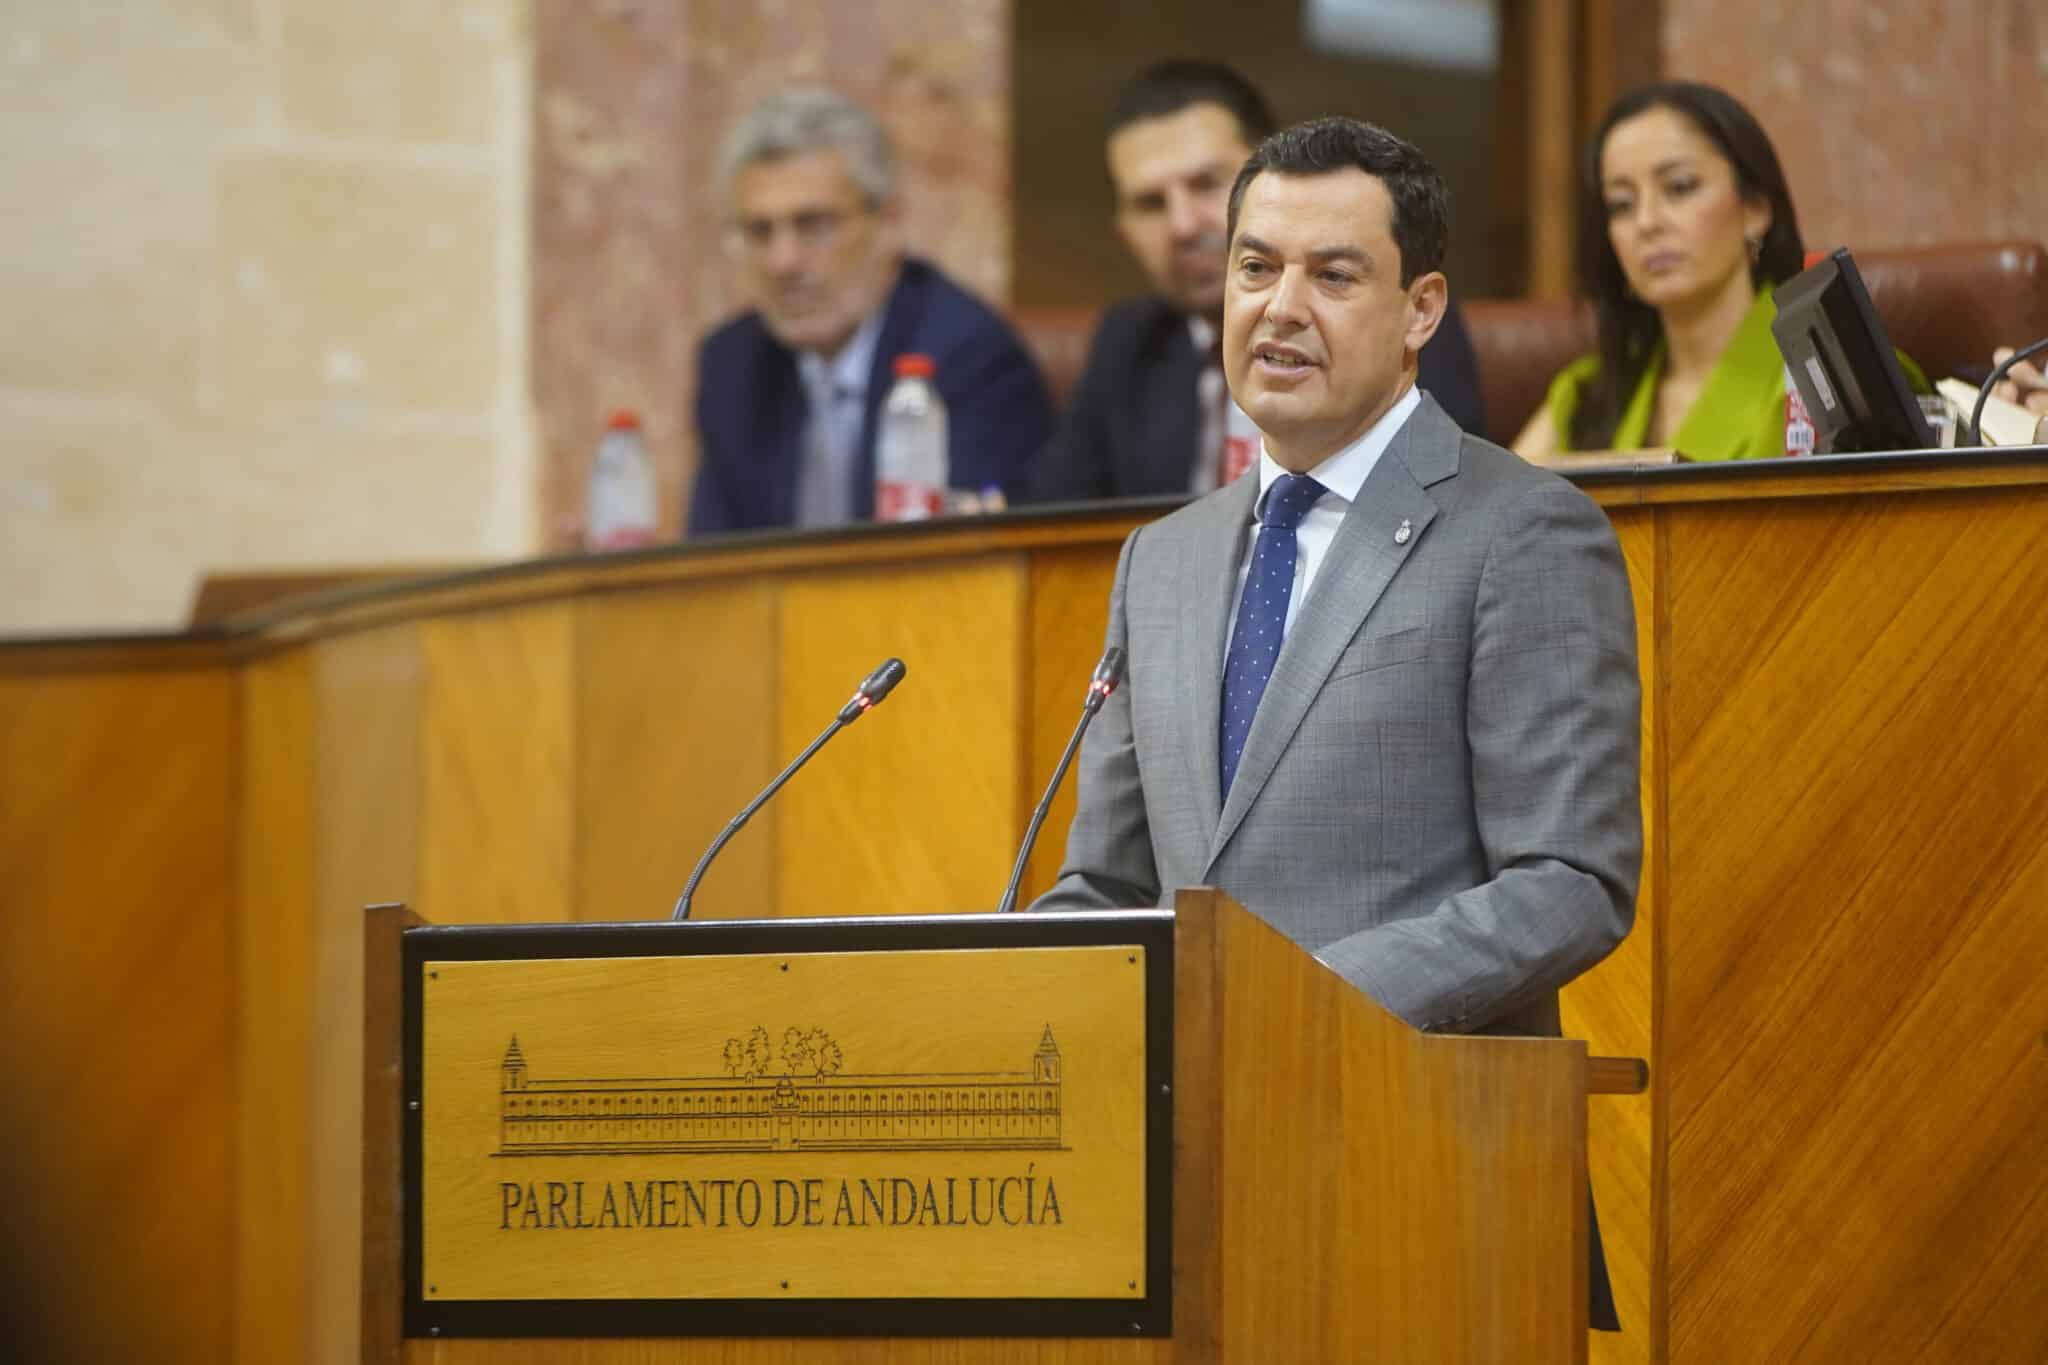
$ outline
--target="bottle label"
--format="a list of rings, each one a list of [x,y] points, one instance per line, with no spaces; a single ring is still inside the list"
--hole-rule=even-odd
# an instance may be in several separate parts
[[[882,480],[876,486],[876,516],[879,521],[896,522],[929,519],[943,515],[945,508],[945,494],[943,489],[932,485]]]
[[[609,551],[645,547],[657,543],[654,528],[644,525],[623,524],[592,534],[590,548],[599,551]]]
[[[1788,367],[1785,373],[1786,411],[1783,455],[1787,457],[1810,455],[1815,452],[1817,431]]]

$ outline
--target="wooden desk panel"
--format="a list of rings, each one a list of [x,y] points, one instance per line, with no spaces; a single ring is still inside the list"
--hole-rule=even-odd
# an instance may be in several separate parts
[[[693,584],[584,598],[576,604],[575,831],[576,888],[570,899],[578,918],[611,921],[658,919],[669,916],[702,849],[789,758],[779,747],[779,588],[769,579],[735,583]],[[771,801],[721,853],[698,892],[693,914],[707,919],[771,914],[777,903],[779,804]]]
[[[1023,761],[1029,748],[1031,711],[1025,704],[1028,564],[1019,556],[974,556],[948,564],[879,565],[799,576],[782,588],[779,753],[792,758],[825,727],[868,672],[893,654],[908,663],[907,678],[878,709],[841,733],[780,796],[778,912],[785,915],[924,913],[992,910],[1000,895],[1028,809]]]
[[[1666,512],[1672,575],[1666,683],[1671,726],[1663,1082],[1669,1097],[1671,1360],[2034,1360],[2048,1357],[2048,1282],[2039,1273],[2044,1235],[2039,1136],[2048,1112],[2048,913],[2048,630],[2048,497],[2035,489],[1721,506]],[[1995,1310],[2013,1352],[1955,1355],[1955,1341]]]
[[[219,659],[133,660],[114,650],[69,660],[79,671],[0,673],[0,1073],[7,1077],[0,1155],[7,1179],[10,1304],[33,1317],[8,1323],[8,1333],[48,1331],[48,1359],[143,1360],[200,1365],[227,1357],[233,1336],[229,1295],[235,1264],[235,965],[231,913],[236,901],[236,676]]]

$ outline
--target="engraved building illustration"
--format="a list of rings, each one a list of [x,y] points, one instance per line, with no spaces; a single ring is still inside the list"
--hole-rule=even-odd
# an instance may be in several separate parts
[[[501,1155],[615,1155],[674,1152],[749,1152],[807,1150],[1059,1149],[1061,1145],[1061,1054],[1047,1024],[1026,1070],[1016,1072],[846,1074],[835,1069],[815,1074],[696,1076],[649,1078],[534,1079],[515,1035],[500,1064]],[[729,1070],[735,1044],[728,1043]]]

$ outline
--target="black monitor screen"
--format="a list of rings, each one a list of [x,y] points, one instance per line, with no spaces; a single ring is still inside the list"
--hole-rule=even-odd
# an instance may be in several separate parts
[[[1863,282],[1846,248],[1838,250],[1776,288],[1773,333],[1816,432],[1816,449],[1829,454],[1931,449],[1937,443],[1901,368]]]

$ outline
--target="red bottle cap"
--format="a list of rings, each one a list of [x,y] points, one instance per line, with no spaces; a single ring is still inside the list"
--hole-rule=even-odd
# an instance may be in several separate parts
[[[636,414],[629,410],[618,410],[611,415],[607,423],[607,430],[617,431],[622,430],[639,430],[641,424]]]
[[[894,372],[897,377],[915,376],[928,379],[935,375],[935,366],[931,357],[925,354],[909,353],[898,356],[894,363]]]

